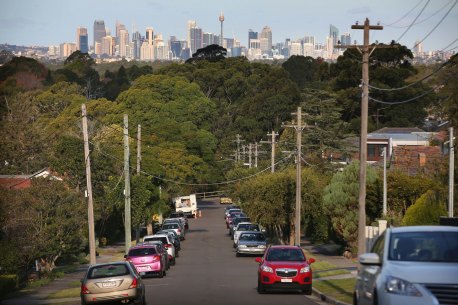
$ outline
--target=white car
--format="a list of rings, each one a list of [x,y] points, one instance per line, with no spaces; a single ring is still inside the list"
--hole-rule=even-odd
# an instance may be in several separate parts
[[[144,236],[143,240],[144,244],[150,241],[161,241],[166,249],[168,254],[170,263],[171,265],[175,265],[175,261],[176,255],[175,247],[173,243],[172,239],[169,235],[165,234],[157,234],[153,235],[150,235]]]
[[[162,228],[163,230],[168,229],[172,229],[176,232],[180,239],[180,240],[184,240],[186,231],[183,224],[181,223],[179,219],[174,219],[176,220],[164,221]]]
[[[237,242],[241,233],[245,231],[256,231],[261,232],[261,229],[259,225],[258,224],[254,224],[250,222],[242,222],[238,223],[236,228],[234,228],[234,232],[233,239],[234,242],[233,247],[236,248],[237,244]]]
[[[425,305],[458,304],[458,227],[444,226],[413,226],[407,227],[389,228],[377,239],[370,252],[360,255],[359,260],[360,265],[354,292],[354,304],[363,305]]]

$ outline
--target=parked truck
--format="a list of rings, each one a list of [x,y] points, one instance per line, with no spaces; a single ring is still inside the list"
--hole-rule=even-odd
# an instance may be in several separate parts
[[[183,196],[177,197],[174,199],[175,207],[175,211],[178,212],[183,212],[187,217],[191,217],[195,218],[197,215],[197,203],[196,194],[192,194],[188,196]]]

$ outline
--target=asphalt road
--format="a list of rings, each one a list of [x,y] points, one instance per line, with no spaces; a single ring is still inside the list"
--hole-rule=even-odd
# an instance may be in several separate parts
[[[315,297],[292,292],[286,293],[271,293],[260,295],[256,291],[257,279],[257,264],[254,257],[236,257],[223,217],[224,206],[209,201],[198,203],[202,213],[202,217],[197,219],[189,219],[189,229],[186,236],[186,240],[182,242],[182,249],[176,263],[168,272],[165,278],[149,278],[145,279],[147,295],[147,304],[164,305],[197,304],[201,305],[220,304],[248,304],[253,305],[260,304],[264,305],[273,304],[307,305],[324,304]]]

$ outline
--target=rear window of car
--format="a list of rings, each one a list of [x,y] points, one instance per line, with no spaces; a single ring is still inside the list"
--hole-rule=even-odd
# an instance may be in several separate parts
[[[153,247],[149,247],[147,248],[142,248],[130,249],[128,255],[132,257],[140,256],[144,256],[155,255],[157,252],[155,248]]]
[[[303,253],[300,249],[270,249],[267,256],[267,261],[304,261],[305,257]]]
[[[263,234],[249,233],[244,233],[240,236],[240,240],[243,241],[253,241],[260,242],[265,241],[265,237]]]
[[[179,228],[179,225],[176,223],[168,223],[170,224],[166,224],[161,227],[164,229],[174,229]]]
[[[154,241],[160,241],[164,244],[168,244],[168,241],[166,237],[150,237],[152,238],[148,238],[144,240],[145,242]]]
[[[104,278],[116,276],[121,276],[128,275],[130,272],[126,265],[124,264],[108,264],[110,265],[95,266],[91,268],[88,272],[88,274],[87,278],[90,279]]]

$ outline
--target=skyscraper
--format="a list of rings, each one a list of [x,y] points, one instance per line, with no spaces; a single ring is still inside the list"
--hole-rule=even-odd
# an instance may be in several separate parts
[[[255,32],[251,29],[249,29],[248,32],[248,46],[250,46],[251,40],[252,39],[258,39],[258,32]]]
[[[190,29],[190,43],[191,41],[190,47],[192,55],[193,54],[199,49],[203,47],[203,36],[202,29],[197,27],[195,27]]]
[[[87,28],[83,27],[78,27],[77,30],[77,40],[76,47],[77,45],[77,50],[79,50],[83,53],[88,53],[89,49],[88,42],[88,37]]]
[[[262,53],[266,53],[270,54],[272,49],[272,32],[270,28],[271,27],[265,26],[262,30],[261,34],[260,35],[260,39],[261,49]]]
[[[132,34],[133,50],[133,57],[136,59],[140,59],[140,52],[142,41],[141,33],[138,31],[137,31]]]
[[[128,31],[124,29],[120,29],[119,34],[118,41],[119,39],[119,56],[123,57],[127,57],[129,52],[128,50],[129,42],[129,35]]]
[[[106,35],[105,25],[103,20],[96,20],[94,21],[93,32],[93,46],[95,47],[96,42],[100,43],[101,45],[102,41],[102,38],[106,36],[107,34]]]
[[[333,40],[334,45],[338,45],[337,44],[339,37],[339,32],[338,28],[332,25],[332,24],[330,25],[329,38],[330,36]]]
[[[189,48],[191,45],[191,29],[196,27],[197,25],[196,26],[196,21],[192,20],[189,20],[187,23],[187,43]]]
[[[342,34],[340,38],[340,44],[343,45],[351,45],[351,38],[350,33],[347,32],[347,33]]]

